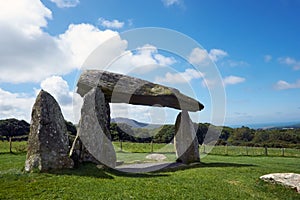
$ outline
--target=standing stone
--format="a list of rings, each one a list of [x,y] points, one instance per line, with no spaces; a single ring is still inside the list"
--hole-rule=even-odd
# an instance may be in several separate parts
[[[177,162],[181,162],[182,163],[187,164],[195,162],[200,162],[199,149],[199,145],[198,140],[196,136],[196,132],[192,121],[191,120],[187,111],[182,111],[177,117],[175,127],[175,132],[176,134],[174,140],[176,150]]]
[[[77,138],[79,137],[80,141],[82,142],[83,146],[87,151],[82,151],[80,157],[84,161],[91,158],[93,163],[94,161],[92,157],[88,156],[90,154],[102,164],[115,169],[116,163],[116,154],[113,146],[111,141],[111,137],[109,128],[110,124],[110,114],[109,105],[105,98],[103,93],[100,88],[96,87],[87,93],[84,97],[84,102],[81,111],[81,117],[79,125],[78,133]],[[73,144],[74,149],[76,152],[76,144]]]
[[[73,168],[73,161],[69,158],[68,154],[69,148],[69,142],[67,134],[67,130],[65,122],[59,106],[55,99],[48,93],[45,91],[41,90],[36,99],[36,101],[32,109],[30,131],[28,139],[28,150],[25,165],[25,171],[30,171],[37,170],[42,172],[47,171],[52,169]]]
[[[72,147],[70,151],[70,156],[72,159],[74,163],[74,167],[78,167],[79,165],[80,164],[86,162],[90,162],[98,165],[101,164],[87,149],[83,144],[78,134],[73,138],[71,142],[73,143],[71,145]]]

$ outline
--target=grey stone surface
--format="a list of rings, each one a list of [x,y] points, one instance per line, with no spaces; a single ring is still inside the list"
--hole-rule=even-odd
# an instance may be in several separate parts
[[[70,157],[73,159],[74,163],[74,167],[78,167],[81,163],[85,162],[89,162],[99,165],[97,164],[101,164],[86,148],[82,143],[81,139],[79,137],[77,133],[76,137],[72,138],[71,142]]]
[[[105,98],[104,94],[99,87],[95,87],[87,93],[84,97],[84,102],[81,111],[81,117],[78,132],[78,136],[81,140],[84,147],[88,152],[84,152],[81,156],[84,160],[88,159],[85,155],[89,153],[102,164],[112,168],[116,167],[116,154],[113,146],[111,141],[111,137],[109,128],[110,124],[110,114],[109,105]]]
[[[73,166],[73,161],[69,158],[68,154],[69,150],[69,142],[67,134],[67,130],[65,122],[59,106],[55,99],[48,93],[42,90],[41,90],[37,97],[34,105],[32,111],[32,116],[28,141],[28,148],[27,155],[25,163],[25,169],[27,172],[36,170],[41,172],[46,171],[53,169],[72,168]]]
[[[192,121],[191,120],[187,111],[183,111],[176,117],[175,132],[174,143],[176,151],[177,161],[186,164],[197,162],[200,162],[199,149],[199,145],[198,140],[196,136],[196,132]]]
[[[265,180],[263,181],[274,183],[283,185],[291,188],[295,190],[299,193],[300,193],[300,174],[290,173],[272,173],[274,174],[269,174],[261,176],[260,179]]]
[[[82,96],[89,92],[92,88],[97,87],[101,88],[105,95],[108,101],[114,103],[126,103],[140,105],[146,105],[150,106],[157,105],[164,107],[169,107],[181,110],[196,111],[201,111],[204,107],[201,103],[194,99],[184,95],[176,89],[168,87],[125,75],[118,74],[105,71],[97,70],[85,70],[81,75],[79,80],[77,84],[78,89],[77,92]]]

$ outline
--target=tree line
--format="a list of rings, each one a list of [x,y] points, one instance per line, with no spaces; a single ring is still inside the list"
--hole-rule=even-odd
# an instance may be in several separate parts
[[[196,124],[195,122],[194,126],[199,144],[203,143],[205,138],[206,144],[215,138],[211,136],[220,135],[216,145],[250,146],[273,147],[283,148],[284,147],[300,148],[300,128],[288,129],[268,129],[264,130],[260,129],[254,129],[244,126],[237,128],[214,126],[208,123],[202,123]],[[175,135],[175,125],[164,125],[158,128],[153,129],[141,128],[133,128],[127,124],[117,123],[111,123],[110,129],[112,141],[121,141],[145,143],[153,142],[156,143],[171,143]],[[4,120],[0,120],[0,139],[9,141],[22,140],[27,140],[30,129],[30,124],[23,120],[11,119]],[[76,126],[70,122],[66,121],[67,130],[70,135],[76,135]]]
[[[205,143],[209,143],[210,141],[214,140],[216,135],[219,135],[219,138],[216,145],[244,146],[259,147],[291,148],[300,148],[300,128],[290,129],[252,129],[248,127],[244,126],[237,128],[226,127],[222,127],[214,126],[208,123],[201,123],[197,124],[194,124],[196,134],[199,144],[203,144],[205,138]],[[138,128],[133,128],[126,124],[117,124],[111,123],[111,130],[112,140],[114,141],[143,142],[166,143],[171,143],[175,135],[175,125],[164,125],[159,128],[154,129]]]

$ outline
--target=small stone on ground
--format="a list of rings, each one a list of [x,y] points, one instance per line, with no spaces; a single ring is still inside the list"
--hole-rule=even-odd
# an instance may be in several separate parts
[[[167,157],[165,155],[161,154],[153,153],[155,154],[150,154],[146,156],[146,159],[154,160],[158,161],[162,161],[166,159]]]
[[[268,182],[279,184],[289,187],[296,190],[299,194],[300,192],[300,174],[290,173],[272,173],[274,174],[269,174],[261,176],[260,179],[265,181]]]

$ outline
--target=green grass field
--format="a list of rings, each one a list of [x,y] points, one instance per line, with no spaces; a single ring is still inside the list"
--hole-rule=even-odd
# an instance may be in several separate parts
[[[13,155],[5,151],[7,144],[0,142],[0,199],[279,199],[300,199],[300,195],[294,191],[281,186],[265,183],[259,180],[259,176],[269,173],[282,172],[289,172],[300,173],[300,158],[292,157],[240,156],[229,156],[209,155],[202,159],[200,165],[188,169],[173,171],[157,172],[141,174],[129,174],[107,169],[98,169],[94,164],[87,164],[83,165],[78,169],[60,171],[48,173],[24,173],[23,170],[26,154],[20,150]],[[124,152],[119,152],[118,156],[125,158],[125,154],[129,155],[130,159],[143,159],[147,152],[137,153],[132,154]],[[172,153],[168,153],[168,159],[176,158]],[[14,144],[17,148],[23,149],[17,145],[21,146],[27,143]],[[156,146],[157,150],[162,147]]]

